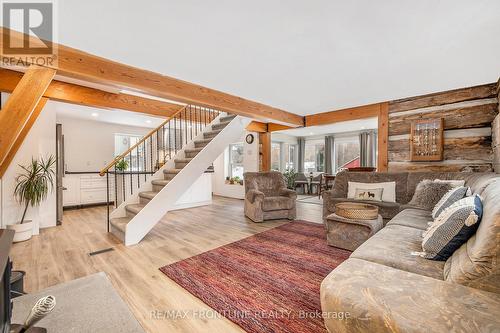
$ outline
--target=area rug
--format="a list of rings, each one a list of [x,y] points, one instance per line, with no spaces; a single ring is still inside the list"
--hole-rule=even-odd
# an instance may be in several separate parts
[[[295,221],[161,268],[162,272],[181,286],[200,299],[217,312],[251,333],[274,332],[326,332],[321,314],[320,297],[319,293],[321,281],[336,267],[349,257],[350,251],[327,246],[324,225],[303,221]]]

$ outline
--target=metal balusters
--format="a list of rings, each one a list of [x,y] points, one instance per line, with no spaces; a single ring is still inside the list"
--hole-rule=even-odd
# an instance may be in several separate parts
[[[168,139],[169,155],[169,159],[171,159],[172,158],[171,153],[171,141],[172,143],[171,136],[171,122],[169,122],[168,125]]]
[[[110,232],[110,211],[109,206],[110,202],[109,183],[109,172],[106,172],[106,184],[107,182],[106,191],[106,197],[107,215],[107,232]]]
[[[144,176],[144,180],[145,182],[147,178],[146,173],[146,144],[144,140],[143,143],[143,148],[142,152],[143,168]]]
[[[114,177],[115,193],[115,201],[114,203],[115,207],[118,207],[118,194],[117,181],[116,168],[114,168],[114,173],[113,171]]]

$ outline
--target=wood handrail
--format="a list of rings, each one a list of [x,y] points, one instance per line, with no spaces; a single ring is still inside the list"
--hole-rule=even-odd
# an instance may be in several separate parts
[[[136,148],[141,144],[148,138],[150,137],[157,132],[166,124],[173,119],[179,114],[183,111],[187,109],[188,105],[185,105],[185,106],[179,109],[179,110],[169,117],[160,125],[156,128],[152,130],[140,140],[135,144],[123,153],[120,155],[116,157],[102,169],[101,169],[99,174],[100,176],[104,176],[109,169],[117,163],[125,158],[132,150]]]

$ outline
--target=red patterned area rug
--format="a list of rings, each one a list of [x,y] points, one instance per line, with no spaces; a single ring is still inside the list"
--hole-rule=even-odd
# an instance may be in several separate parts
[[[327,246],[324,225],[302,221],[295,221],[201,254],[161,268],[163,273],[225,317],[237,324],[250,333],[276,332],[326,332],[321,314],[319,291],[321,282],[334,268],[347,259],[351,251]]]

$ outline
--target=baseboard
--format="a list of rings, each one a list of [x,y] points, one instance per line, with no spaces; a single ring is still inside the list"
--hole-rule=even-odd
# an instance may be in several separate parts
[[[197,202],[187,203],[181,204],[177,204],[171,209],[173,210],[171,211],[184,209],[197,207],[209,205],[213,204],[211,199],[209,200]]]
[[[64,206],[62,211],[69,210],[74,210],[88,208],[101,206],[105,206],[108,204],[105,202],[101,202],[97,203],[93,203],[85,204]],[[109,203],[110,207],[110,209],[115,209],[110,206],[112,206],[114,205],[114,201]]]

